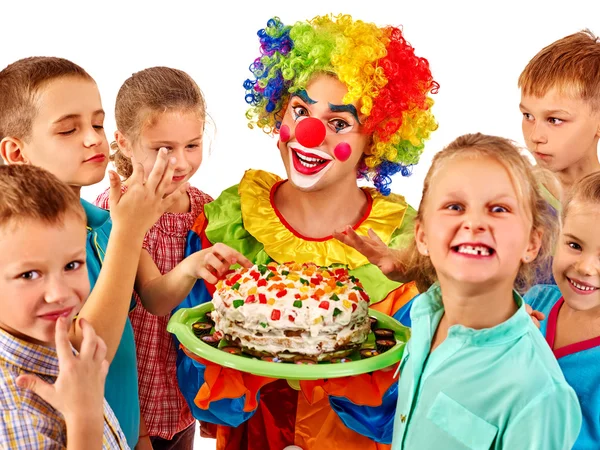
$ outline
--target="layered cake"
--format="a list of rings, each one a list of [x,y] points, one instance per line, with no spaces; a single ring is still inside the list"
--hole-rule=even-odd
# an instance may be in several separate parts
[[[319,361],[342,357],[360,347],[370,333],[370,321],[367,314],[369,299],[360,282],[344,268],[326,268],[311,264],[288,263],[281,265],[271,263],[236,270],[219,282],[213,298],[214,310],[212,314],[216,332],[222,334],[229,342],[240,346],[245,352],[261,358],[271,356],[287,360],[300,357],[309,358]]]

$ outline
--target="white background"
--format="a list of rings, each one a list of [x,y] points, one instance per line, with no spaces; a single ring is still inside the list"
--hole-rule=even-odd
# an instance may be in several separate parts
[[[195,79],[205,94],[209,112],[218,128],[204,162],[191,183],[213,196],[239,181],[247,168],[262,168],[285,176],[273,139],[256,130],[249,130],[244,115],[246,108],[242,83],[251,73],[246,69],[258,54],[257,32],[270,17],[277,15],[287,24],[321,14],[342,12],[379,25],[403,25],[404,35],[420,55],[429,60],[434,77],[441,85],[433,111],[440,125],[427,145],[421,161],[410,178],[396,177],[391,189],[402,194],[416,207],[421,197],[422,182],[433,154],[460,134],[478,132],[501,135],[522,143],[517,78],[527,62],[543,47],[557,39],[586,27],[600,35],[600,0],[572,1],[535,0],[514,2],[420,0],[404,1],[266,1],[250,2],[204,1],[66,1],[62,0],[33,2],[3,0],[1,10],[0,68],[20,58],[40,55],[65,57],[83,66],[98,82],[107,116],[105,126],[109,141],[115,129],[113,116],[114,100],[121,83],[134,72],[152,66],[163,65],[185,70]],[[106,179],[102,184],[82,190],[82,196],[90,201],[108,185]],[[197,448],[214,448],[213,441],[197,441]]]

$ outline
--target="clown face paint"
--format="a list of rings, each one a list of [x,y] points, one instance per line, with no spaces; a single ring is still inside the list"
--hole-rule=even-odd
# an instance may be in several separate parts
[[[287,125],[283,125],[280,130],[280,138],[281,142],[286,143],[290,138],[290,130],[288,126]]]
[[[334,150],[334,155],[336,159],[343,162],[347,160],[351,155],[352,154],[352,150],[350,146],[347,142],[342,142],[336,146]]]
[[[289,157],[289,161],[292,161],[293,169],[290,174],[291,181],[298,187],[302,189],[308,189],[315,185],[328,171],[332,166],[332,159],[327,153],[314,149],[308,149],[297,143],[288,144]]]
[[[335,184],[344,183],[351,187],[356,186],[356,168],[370,139],[369,135],[361,133],[361,125],[357,112],[357,106],[353,104],[343,104],[343,98],[347,92],[345,85],[331,75],[318,75],[307,86],[306,90],[292,95],[282,123],[279,146],[289,179],[296,188],[305,191],[323,190]]]

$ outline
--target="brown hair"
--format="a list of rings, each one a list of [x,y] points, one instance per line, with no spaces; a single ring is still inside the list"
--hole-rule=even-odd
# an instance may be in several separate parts
[[[519,77],[518,84],[525,95],[532,95],[538,97],[544,96],[550,88],[557,87],[562,92],[575,93],[590,104],[594,110],[600,109],[600,40],[590,30],[586,29],[558,40],[547,46],[531,59]]]
[[[31,165],[16,164],[0,166],[0,226],[4,226],[9,223],[18,223],[26,219],[41,221],[48,224],[54,224],[61,223],[67,213],[72,213],[86,223],[86,216],[77,194],[65,183],[49,172],[39,167]]]
[[[0,72],[0,140],[9,136],[25,140],[30,137],[32,125],[36,114],[36,100],[41,89],[49,82],[56,79],[69,76],[80,77],[93,81],[92,77],[82,68],[76,64],[63,58],[51,57],[29,57],[12,63]]]
[[[567,215],[570,203],[579,201],[594,204],[600,206],[600,172],[595,172],[586,176],[577,182],[573,187],[564,202],[561,216],[563,223]]]
[[[115,106],[115,117],[117,128],[127,139],[133,142],[137,139],[145,126],[151,125],[156,116],[169,110],[198,111],[203,121],[206,115],[204,97],[199,87],[191,77],[183,71],[166,67],[153,67],[135,73],[123,83],[118,93]],[[110,158],[114,163],[118,173],[125,178],[130,177],[133,169],[130,159],[121,152],[116,142],[111,142],[111,148],[114,152]]]
[[[550,206],[542,196],[539,183],[536,174],[536,168],[523,156],[512,142],[504,138],[477,133],[464,135],[459,137],[447,146],[433,158],[432,164],[425,178],[421,203],[417,214],[416,221],[423,222],[428,193],[432,182],[436,175],[448,161],[461,156],[470,156],[491,158],[499,162],[508,172],[515,186],[518,195],[524,203],[532,218],[532,229],[542,231],[542,242],[538,255],[533,262],[521,265],[515,284],[516,289],[523,293],[531,285],[537,272],[543,270],[549,273],[554,242],[558,230],[556,218]],[[420,291],[428,289],[436,280],[436,273],[430,259],[420,254],[417,249],[415,240],[413,241],[411,251],[411,259],[408,277],[415,280]]]

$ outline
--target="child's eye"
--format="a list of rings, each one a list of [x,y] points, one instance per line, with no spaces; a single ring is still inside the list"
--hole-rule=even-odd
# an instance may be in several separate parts
[[[301,117],[305,117],[308,116],[308,110],[304,107],[299,105],[292,108],[293,110],[294,119],[297,119]]]
[[[160,147],[153,149],[157,152],[161,150],[163,148],[167,150],[167,153],[172,153],[173,149],[172,147],[160,146],[162,147]]]
[[[84,263],[83,261],[71,261],[65,265],[65,270],[68,271],[73,271],[81,267]]]
[[[529,113],[523,113],[523,118],[528,121],[529,121],[533,120],[533,116]]]
[[[506,208],[502,206],[498,205],[491,207],[491,212],[496,213],[501,213],[508,212],[510,211]]]
[[[40,276],[39,272],[35,271],[27,271],[29,272],[25,272],[19,275],[18,278],[26,280],[34,280],[39,278]]]
[[[103,130],[104,128],[104,126],[102,125],[95,125],[92,127],[98,130]]]
[[[185,147],[191,149],[195,149],[199,147],[199,144],[189,144]]]
[[[572,249],[577,251],[581,251],[582,249],[582,248],[578,243],[570,241],[569,240],[566,244]]]
[[[463,207],[461,205],[457,204],[449,204],[444,208],[453,211],[463,211]]]
[[[63,135],[70,135],[75,132],[75,131],[74,127],[73,129],[67,131],[59,132],[58,133],[58,134]]]
[[[334,119],[329,122],[337,133],[351,126],[349,123],[342,119]]]
[[[553,125],[559,125],[563,123],[564,121],[560,119],[550,117],[552,118],[548,118],[548,122],[552,124]]]

